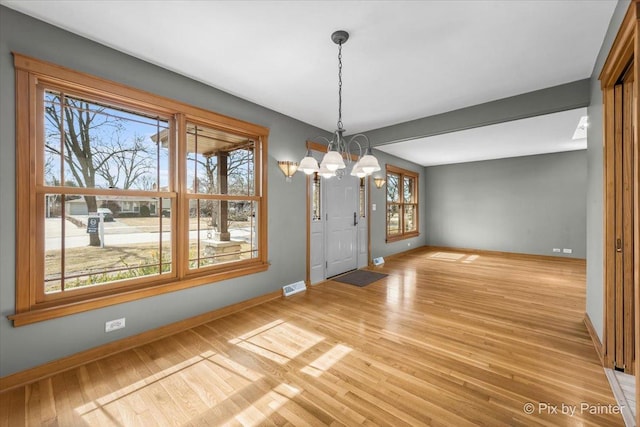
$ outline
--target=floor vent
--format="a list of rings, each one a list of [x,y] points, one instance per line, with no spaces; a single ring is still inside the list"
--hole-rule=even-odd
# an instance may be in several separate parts
[[[289,296],[306,290],[306,286],[304,282],[305,281],[298,281],[298,282],[288,285],[283,286],[283,295],[285,296]]]

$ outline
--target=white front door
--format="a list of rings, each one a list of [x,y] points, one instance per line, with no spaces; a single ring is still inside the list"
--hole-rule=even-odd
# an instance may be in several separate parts
[[[358,243],[357,238],[359,215],[358,216],[359,179],[351,176],[346,172],[341,178],[335,177],[323,181],[326,191],[326,212],[327,218],[326,235],[326,253],[327,267],[326,277],[330,277],[358,268]]]

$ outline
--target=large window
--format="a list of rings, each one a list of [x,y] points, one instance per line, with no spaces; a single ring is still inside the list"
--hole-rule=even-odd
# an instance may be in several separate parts
[[[15,326],[265,270],[267,266],[266,241],[266,200],[264,196],[267,129],[15,54],[17,102],[17,233],[16,314],[12,316]]]
[[[418,214],[418,173],[387,165],[386,170],[386,188],[387,192],[386,213],[386,238],[387,242],[418,236],[419,235]]]

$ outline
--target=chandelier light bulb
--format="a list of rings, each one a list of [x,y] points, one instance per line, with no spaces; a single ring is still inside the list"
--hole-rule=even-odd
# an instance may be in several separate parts
[[[328,178],[327,179],[332,177],[335,176],[335,171],[332,171],[327,168],[326,165],[321,165],[317,174],[324,178]]]
[[[339,169],[344,169],[346,166],[343,159],[341,154],[336,151],[331,150],[327,152],[324,157],[322,163],[331,171],[335,171]]]
[[[311,155],[311,151],[308,150],[306,155],[301,161],[299,165],[298,169],[303,171],[305,174],[310,175],[314,173],[319,171],[319,166],[317,160]]]
[[[360,166],[364,172],[368,175],[374,172],[380,171],[381,169],[377,160],[371,153],[371,148],[369,148],[366,155],[361,158],[359,162]]]
[[[354,166],[352,170],[350,175],[353,176],[357,176],[355,177],[362,178],[366,176],[366,174],[364,170],[363,170],[360,164],[360,162],[357,162]]]

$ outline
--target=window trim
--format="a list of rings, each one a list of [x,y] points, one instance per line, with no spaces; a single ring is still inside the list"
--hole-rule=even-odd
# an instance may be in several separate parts
[[[268,270],[267,213],[267,194],[268,128],[225,116],[184,103],[13,52],[15,73],[16,109],[16,267],[15,271],[16,289],[15,314],[8,316],[15,327],[148,297]],[[69,94],[78,93],[91,95],[92,99],[106,99],[110,105],[122,105],[131,110],[153,111],[175,121],[175,129],[183,129],[187,119],[201,121],[222,130],[255,138],[261,150],[256,150],[255,193],[260,214],[256,225],[258,234],[258,258],[225,264],[200,272],[189,272],[186,268],[188,255],[187,222],[182,220],[181,208],[188,200],[185,193],[186,162],[181,161],[186,153],[186,133],[178,131],[177,144],[172,144],[171,181],[174,186],[160,196],[175,199],[178,214],[172,217],[174,255],[171,260],[176,269],[169,277],[160,277],[156,280],[131,280],[124,291],[122,286],[110,286],[106,289],[96,289],[89,298],[81,293],[56,301],[38,301],[41,284],[37,284],[38,271],[45,267],[41,262],[43,255],[38,252],[38,244],[43,242],[43,229],[38,213],[38,196],[45,187],[38,183],[40,144],[38,134],[38,93],[41,83],[65,89]],[[112,194],[108,189],[92,189],[92,192]],[[80,188],[72,191],[82,192],[87,190]],[[133,193],[137,190],[125,190]]]
[[[385,232],[386,242],[389,243],[416,237],[420,236],[419,227],[419,173],[397,167],[387,164],[385,174],[387,185],[389,181],[388,176],[391,173],[399,176],[399,188],[400,202],[389,202],[385,190]],[[389,234],[388,219],[388,210],[390,205],[399,205],[400,209],[399,219],[400,221],[400,232],[396,234]],[[416,228],[414,231],[404,232],[404,209],[405,205],[415,205],[416,209],[415,216]],[[405,176],[414,179],[415,185],[413,194],[415,201],[411,203],[404,202],[404,193],[403,189]]]

